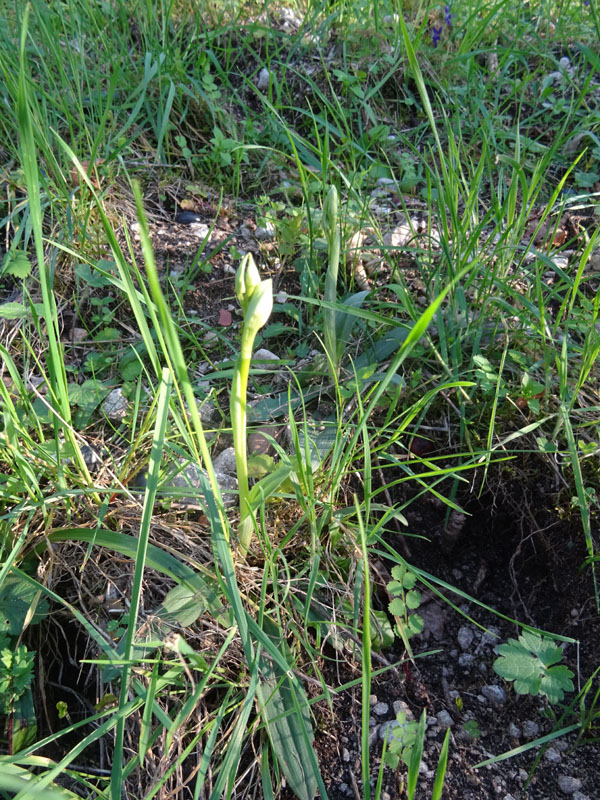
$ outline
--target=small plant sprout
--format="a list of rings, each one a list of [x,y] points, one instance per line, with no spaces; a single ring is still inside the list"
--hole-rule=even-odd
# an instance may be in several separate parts
[[[518,694],[545,695],[551,704],[561,702],[565,692],[573,691],[572,672],[566,666],[557,664],[563,656],[563,650],[552,640],[545,639],[537,633],[526,631],[517,640],[509,639],[508,643],[498,646],[500,656],[494,663],[494,670],[503,678],[514,681],[514,689]]]
[[[240,352],[234,370],[231,390],[230,407],[232,431],[234,444],[239,493],[240,521],[238,530],[239,552],[243,557],[247,553],[252,535],[254,523],[249,494],[246,430],[247,421],[246,410],[248,379],[254,342],[258,332],[266,323],[272,311],[273,305],[273,292],[271,279],[261,280],[258,269],[250,252],[243,257],[236,275],[235,289],[243,314]]]

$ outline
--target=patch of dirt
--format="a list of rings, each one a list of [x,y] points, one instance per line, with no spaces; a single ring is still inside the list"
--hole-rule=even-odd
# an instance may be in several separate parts
[[[383,729],[401,708],[417,721],[425,708],[428,724],[417,798],[429,798],[446,727],[451,726],[450,747],[444,795],[449,800],[487,800],[491,798],[545,800],[569,794],[581,800],[596,797],[600,778],[600,746],[597,742],[578,747],[578,730],[514,757],[476,770],[475,765],[579,721],[574,714],[559,720],[561,709],[555,706],[554,713],[544,698],[519,695],[493,669],[497,646],[523,632],[511,622],[443,588],[442,593],[455,604],[456,610],[425,588],[419,612],[425,620],[424,633],[411,639],[415,660],[383,672],[373,680],[371,704],[371,777],[374,786],[381,759]],[[452,540],[445,532],[446,507],[434,498],[421,498],[407,509],[408,532],[424,538],[409,539],[410,563],[515,620],[581,642],[564,647],[564,662],[575,674],[575,686],[584,684],[600,661],[600,622],[595,610],[590,569],[579,569],[587,554],[576,513],[562,517],[552,505],[551,480],[542,481],[532,490],[516,480],[505,482],[503,496],[487,494],[482,500],[464,498],[464,507],[469,515],[454,523],[459,530]],[[316,744],[330,800],[362,799],[360,747],[360,685],[334,698],[334,716],[321,704]],[[402,764],[396,771],[385,767],[382,797],[391,800],[405,798],[403,783],[407,772]],[[331,662],[323,673],[331,686],[359,678],[361,666]],[[377,588],[382,609],[389,600],[384,589],[392,565],[381,562],[377,567],[383,579]],[[394,665],[406,654],[399,648],[383,654]],[[543,753],[541,762],[528,781],[537,756]],[[597,677],[589,698],[598,690],[600,682]],[[389,543],[400,551],[397,538]],[[573,692],[565,697],[566,704],[574,698]]]

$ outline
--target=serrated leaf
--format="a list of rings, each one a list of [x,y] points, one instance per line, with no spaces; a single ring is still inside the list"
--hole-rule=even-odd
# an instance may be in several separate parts
[[[407,572],[403,578],[403,587],[408,590],[412,589],[415,585],[417,581],[417,578],[415,574],[411,572]]]
[[[32,268],[31,263],[26,253],[20,250],[16,250],[6,253],[2,263],[2,273],[6,275],[10,275],[17,278],[24,279],[30,274]]]
[[[410,609],[415,609],[419,607],[421,603],[421,597],[420,592],[415,590],[411,590],[406,593],[405,598],[406,606]]]
[[[388,608],[390,613],[395,616],[401,617],[405,615],[406,609],[406,605],[403,600],[399,597],[395,597],[389,604]]]
[[[498,647],[499,657],[494,663],[494,670],[503,678],[514,681],[515,691],[519,694],[545,694],[551,703],[559,702],[564,696],[564,692],[573,690],[572,680],[573,674],[565,665],[549,666],[562,658],[562,651],[554,641],[546,639],[535,633],[526,631],[517,640],[513,639]]]

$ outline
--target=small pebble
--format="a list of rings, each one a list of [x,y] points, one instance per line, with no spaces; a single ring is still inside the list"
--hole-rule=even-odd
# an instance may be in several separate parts
[[[269,70],[265,67],[263,67],[258,74],[257,87],[259,91],[263,92],[267,90],[269,86],[269,82],[270,76]]]
[[[549,747],[544,754],[544,759],[551,763],[557,763],[561,761],[561,755],[555,748]]]
[[[462,650],[464,651],[468,650],[472,643],[474,637],[474,633],[471,627],[464,625],[459,629],[457,637],[458,643]]]
[[[470,653],[461,653],[458,658],[458,663],[461,668],[469,667],[475,660],[475,656]]]
[[[442,710],[436,714],[436,718],[439,725],[444,731],[449,728],[455,723],[448,711]]]
[[[261,363],[255,363],[258,362],[279,362],[279,357],[270,351],[264,348],[261,348],[256,350],[252,357],[252,364],[258,368],[265,369],[272,369],[277,367],[277,364]]]
[[[494,706],[500,706],[504,704],[507,698],[505,690],[501,687],[496,685],[487,685],[482,687],[481,691],[485,698]]]
[[[575,791],[573,795],[573,800],[590,800],[589,796],[581,792],[577,791]]]
[[[342,750],[342,759],[345,763],[350,761],[350,754],[347,748],[344,747]]]
[[[373,707],[373,713],[378,714],[376,715],[382,716],[388,713],[389,709],[389,705],[384,702],[377,702]]]
[[[520,731],[518,727],[512,722],[510,722],[508,728],[509,735],[514,738],[519,738],[520,736]]]
[[[395,716],[403,712],[406,714],[406,719],[412,719],[413,717],[412,711],[406,702],[402,700],[395,700],[392,705]]]
[[[581,780],[572,776],[565,775],[561,775],[558,779],[558,783],[559,787],[563,793],[568,794],[573,794],[581,789],[582,784]]]
[[[522,728],[524,736],[530,739],[535,739],[539,734],[539,726],[535,721],[527,720],[523,722]]]
[[[490,644],[494,645],[500,642],[500,632],[498,628],[494,626],[489,626],[489,628],[485,631],[482,634],[481,640],[483,644]]]
[[[379,727],[379,738],[383,741],[387,736],[388,743],[393,737],[393,731],[397,729],[401,730],[404,725],[396,720],[392,720],[383,723]]]

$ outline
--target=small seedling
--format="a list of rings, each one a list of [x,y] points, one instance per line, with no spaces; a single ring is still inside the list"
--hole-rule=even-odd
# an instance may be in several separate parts
[[[414,720],[406,720],[406,711],[400,711],[396,717],[397,724],[390,724],[387,734],[387,748],[384,754],[384,760],[387,765],[393,769],[397,768],[401,760],[408,767],[411,755],[416,740],[419,724]]]
[[[414,588],[417,581],[417,576],[404,565],[395,565],[392,570],[393,580],[388,585],[388,592],[394,597],[389,604],[389,611],[396,619],[396,631],[406,644],[406,640],[419,633],[423,630],[423,620],[421,616],[411,612],[421,604],[421,593]]]
[[[545,639],[537,633],[526,631],[517,640],[509,639],[508,643],[498,646],[499,657],[494,663],[494,670],[503,678],[514,681],[514,687],[517,694],[545,695],[552,704],[562,701],[565,692],[573,691],[572,672],[565,666],[556,663],[562,659],[563,653],[553,640]]]

